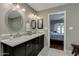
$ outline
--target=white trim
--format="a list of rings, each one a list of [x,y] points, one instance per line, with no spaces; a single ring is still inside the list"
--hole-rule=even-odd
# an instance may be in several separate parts
[[[61,12],[57,12],[49,13],[48,16],[48,47],[50,47],[50,20],[49,16],[55,14],[65,13],[64,14],[64,51],[66,54],[66,11],[59,11]]]

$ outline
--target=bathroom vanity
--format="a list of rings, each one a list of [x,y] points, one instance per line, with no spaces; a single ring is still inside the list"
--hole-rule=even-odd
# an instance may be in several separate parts
[[[26,35],[12,39],[9,39],[1,40],[1,43],[3,47],[3,56],[37,56],[44,46],[44,32],[40,32],[30,35]]]

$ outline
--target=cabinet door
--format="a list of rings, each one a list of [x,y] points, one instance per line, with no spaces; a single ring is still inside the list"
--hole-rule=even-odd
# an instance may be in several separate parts
[[[40,51],[44,46],[44,35],[43,35],[39,37],[39,45],[40,49],[39,47]]]
[[[25,45],[27,44],[24,43],[15,47],[14,48],[13,53],[14,51],[14,56],[25,56],[26,55],[25,51],[26,53],[26,49]]]
[[[32,48],[33,50],[32,45],[32,41],[28,41],[26,44],[26,56],[32,56]]]
[[[13,51],[12,47],[9,46],[2,43],[3,47],[3,56],[12,56],[13,54],[13,52],[12,49]]]
[[[33,50],[32,54],[33,56],[37,56],[39,52],[39,37],[38,37],[32,40],[32,50]]]

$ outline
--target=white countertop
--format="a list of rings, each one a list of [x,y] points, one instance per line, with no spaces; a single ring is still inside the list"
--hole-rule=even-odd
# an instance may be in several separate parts
[[[1,42],[12,47],[13,47],[20,44],[30,40],[37,37],[42,35],[46,33],[44,32],[37,32],[36,34],[28,35],[26,35],[12,39],[9,39],[1,40]]]

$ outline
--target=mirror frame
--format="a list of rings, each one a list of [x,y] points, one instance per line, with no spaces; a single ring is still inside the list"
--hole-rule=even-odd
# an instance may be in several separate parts
[[[38,19],[37,22],[37,28],[39,29],[43,29],[43,19]],[[40,23],[41,20],[42,23]],[[40,28],[40,26],[41,26],[41,27]]]
[[[36,29],[36,20],[31,20],[31,27],[32,29]],[[33,26],[34,24],[34,28]]]

